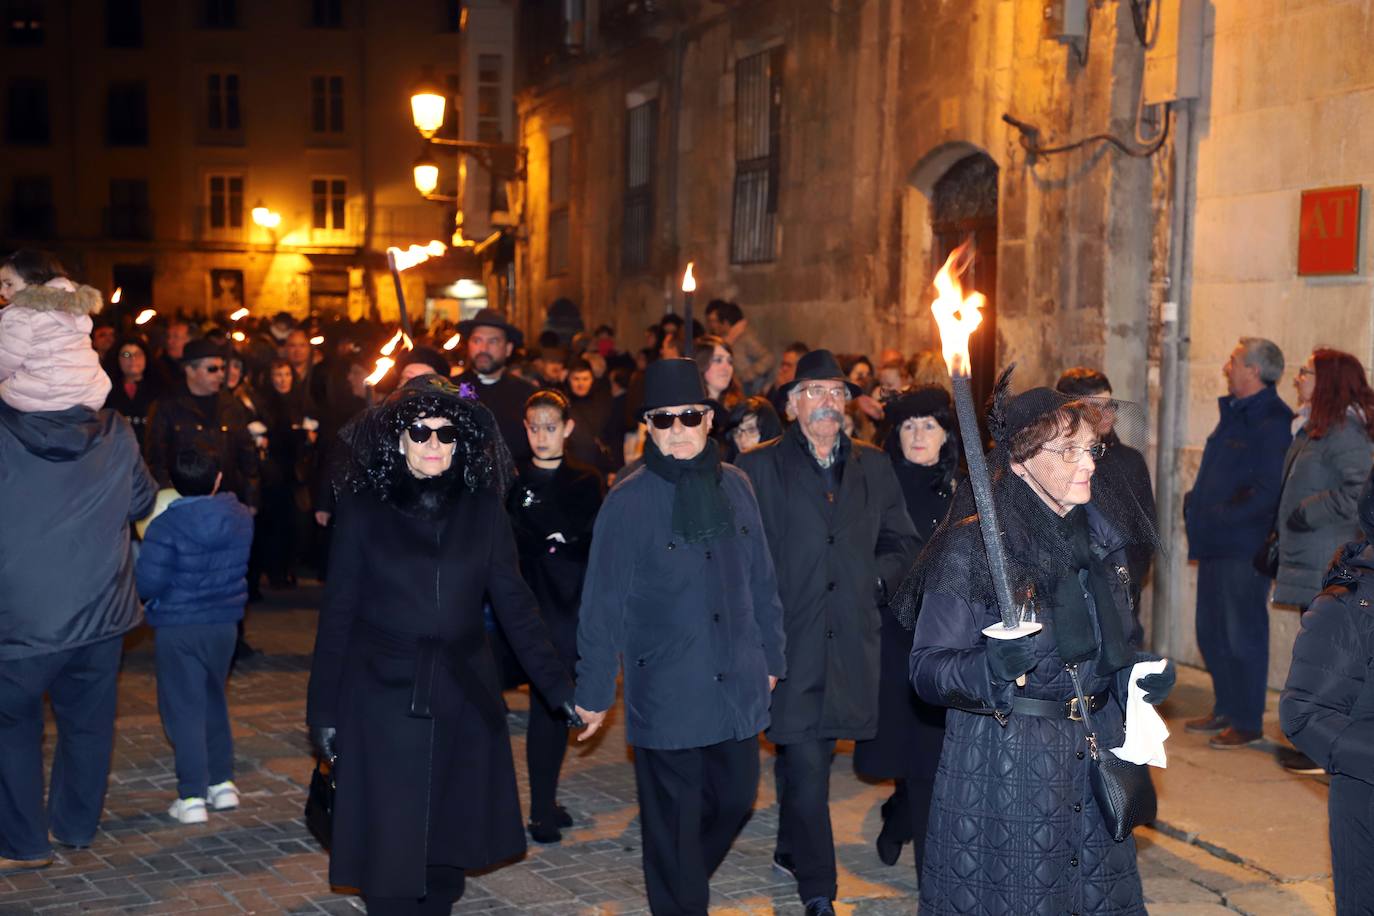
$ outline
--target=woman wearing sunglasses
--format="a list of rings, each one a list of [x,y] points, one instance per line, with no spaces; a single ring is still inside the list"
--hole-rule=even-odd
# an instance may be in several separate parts
[[[572,685],[520,571],[514,537],[502,501],[512,479],[512,464],[492,413],[435,374],[414,378],[340,432],[353,448],[348,485],[340,500],[308,691],[307,719],[312,740],[322,756],[337,760],[330,884],[358,888],[370,914],[447,913],[464,890],[466,872],[518,858],[526,847],[498,673],[487,640],[482,609],[485,593],[517,658],[551,708],[571,710]]]

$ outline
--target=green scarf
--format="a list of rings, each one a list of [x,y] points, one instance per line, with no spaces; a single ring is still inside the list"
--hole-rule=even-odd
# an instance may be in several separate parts
[[[671,528],[673,533],[688,543],[696,543],[725,535],[733,530],[733,511],[721,485],[721,461],[717,442],[708,439],[704,449],[692,459],[680,460],[664,455],[650,437],[645,446],[644,461],[649,470],[674,486]]]

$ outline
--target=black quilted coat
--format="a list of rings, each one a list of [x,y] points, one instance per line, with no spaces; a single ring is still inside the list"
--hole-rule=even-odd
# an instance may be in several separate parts
[[[1000,620],[996,607],[970,603],[962,596],[927,590],[921,606],[911,658],[911,678],[921,699],[948,706],[946,736],[935,784],[920,890],[921,914],[1004,914],[1008,916],[1145,913],[1133,838],[1117,844],[1108,833],[1089,789],[1085,732],[1080,722],[1011,713],[1004,726],[995,717],[966,710],[1008,706],[1011,684],[998,693],[987,674],[983,628]],[[1067,701],[1074,689],[1056,648],[1052,621],[1046,621],[1044,631],[1032,637],[1037,658],[1022,696]],[[1121,746],[1128,667],[1114,676],[1098,676],[1091,660],[1078,667],[1085,692],[1114,694],[1093,720],[1103,747]],[[1093,550],[1121,572],[1112,585],[1125,633],[1131,626],[1124,551],[1099,514],[1088,505]]]

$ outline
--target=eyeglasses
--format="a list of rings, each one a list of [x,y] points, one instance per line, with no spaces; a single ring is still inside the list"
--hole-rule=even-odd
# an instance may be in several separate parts
[[[661,412],[649,414],[648,419],[653,426],[660,430],[666,430],[671,428],[676,420],[680,420],[684,428],[695,428],[701,424],[706,412],[692,408],[676,413]]]
[[[1079,446],[1069,446],[1062,449],[1057,449],[1042,445],[1043,450],[1058,454],[1066,463],[1075,464],[1080,463],[1085,455],[1089,455],[1095,460],[1100,460],[1105,454],[1108,447],[1106,443],[1099,442],[1087,447]]]
[[[439,442],[443,444],[451,444],[455,442],[458,436],[458,428],[451,425],[434,428],[421,424],[415,424],[408,427],[407,433],[411,440],[418,444],[426,443],[432,436],[437,436]]]
[[[829,399],[847,401],[849,397],[848,387],[804,386],[800,390],[810,400],[815,401]]]
[[[1300,378],[1311,377],[1315,376],[1315,369],[1314,369],[1305,365],[1298,368],[1297,375]]]
[[[208,374],[217,374],[225,370],[224,364],[209,364],[207,365],[201,365],[199,369]]]
[[[142,355],[141,351],[135,350],[124,350],[119,352],[118,357],[126,359],[131,359],[138,355]]]

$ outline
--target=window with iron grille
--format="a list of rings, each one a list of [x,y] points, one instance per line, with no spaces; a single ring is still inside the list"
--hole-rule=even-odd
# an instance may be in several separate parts
[[[239,75],[231,73],[214,73],[206,76],[206,127],[211,131],[235,132],[241,130],[241,118],[239,84]]]
[[[55,212],[52,179],[48,176],[23,176],[13,178],[9,219],[10,231],[15,238],[40,239],[52,238],[55,234]]]
[[[146,87],[143,82],[114,82],[109,85],[107,97],[107,141],[109,146],[144,146],[148,145],[149,131]]]
[[[344,129],[344,116],[343,77],[334,75],[328,76],[313,76],[310,81],[311,103],[311,130],[316,134],[342,133]]]
[[[146,240],[152,238],[152,221],[149,206],[148,181],[141,179],[111,179],[109,205],[106,211],[106,233],[108,237],[116,239]]]
[[[140,48],[143,42],[142,0],[106,0],[105,8],[106,22],[106,43],[109,48]]]
[[[659,101],[655,98],[627,110],[626,118],[625,177],[621,247],[623,268],[631,271],[649,266],[652,251],[655,162]]]
[[[237,0],[203,0],[201,12],[201,27],[212,29],[230,29],[238,27],[238,17]]]
[[[735,115],[736,159],[732,221],[731,262],[739,264],[769,262],[776,258],[776,220],[778,197],[784,48],[780,46],[738,60],[736,66],[736,111]]]
[[[6,141],[13,145],[38,146],[50,144],[51,138],[48,86],[44,80],[17,79],[10,82],[7,95],[6,118]]]
[[[478,61],[478,120],[477,124],[478,140],[484,142],[502,142],[503,71],[504,67],[502,55],[481,54]]]
[[[566,274],[569,268],[570,250],[570,206],[571,137],[566,135],[549,141],[548,240],[547,263],[547,275],[552,277]]]
[[[312,210],[312,228],[316,230],[341,231],[346,229],[346,180],[339,178],[314,178],[311,182]]]
[[[244,177],[239,174],[210,174],[207,180],[208,199],[207,204],[208,227],[213,230],[234,230],[243,228],[244,208]]]
[[[6,42],[9,46],[28,47],[42,46],[45,39],[45,19],[41,0],[13,0],[7,5],[5,22]]]
[[[342,0],[311,0],[311,25],[315,28],[343,28],[343,7]]]

